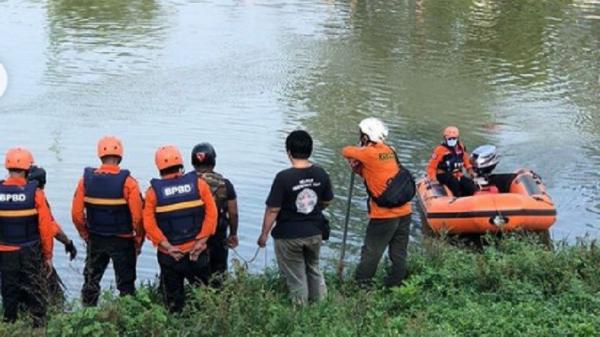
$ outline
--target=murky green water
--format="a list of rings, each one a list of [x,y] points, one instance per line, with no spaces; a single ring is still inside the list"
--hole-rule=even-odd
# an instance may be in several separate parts
[[[552,234],[559,238],[600,234],[600,146],[600,0],[448,1],[418,0],[276,1],[60,0],[0,0],[0,59],[9,73],[9,88],[0,103],[1,152],[17,144],[32,148],[37,162],[49,170],[48,196],[58,220],[72,237],[77,237],[69,216],[71,197],[84,165],[96,165],[95,143],[102,134],[116,134],[124,139],[126,151],[124,165],[132,170],[145,189],[156,174],[153,162],[154,148],[165,143],[177,144],[187,153],[196,142],[210,141],[218,148],[218,169],[231,178],[238,190],[241,215],[241,254],[250,257],[254,252],[266,195],[273,175],[288,164],[282,146],[286,132],[299,127],[307,128],[317,141],[315,160],[330,172],[338,195],[332,209],[333,217],[341,221],[349,175],[339,151],[344,144],[356,142],[356,123],[370,114],[386,119],[391,128],[391,139],[407,166],[420,174],[443,127],[450,123],[460,125],[464,139],[471,148],[484,143],[496,144],[504,157],[498,170],[509,171],[525,166],[536,170],[544,179],[560,213]],[[77,295],[84,255],[69,264],[58,245],[55,262],[73,294]],[[360,192],[353,205],[351,242],[359,244],[365,217],[364,192]],[[137,270],[141,279],[152,278],[157,271],[153,247],[146,245]],[[329,249],[335,249],[339,236],[337,231]],[[265,264],[262,254],[254,268]]]

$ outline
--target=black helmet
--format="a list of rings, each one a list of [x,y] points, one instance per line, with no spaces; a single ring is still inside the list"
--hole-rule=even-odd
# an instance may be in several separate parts
[[[46,182],[46,171],[42,168],[34,165],[33,164],[29,170],[27,178],[28,178],[28,181],[35,181],[38,183],[38,187],[42,189],[44,189]]]
[[[216,166],[216,152],[213,146],[209,143],[200,143],[195,146],[192,151],[191,156],[191,162],[194,167],[203,166]]]

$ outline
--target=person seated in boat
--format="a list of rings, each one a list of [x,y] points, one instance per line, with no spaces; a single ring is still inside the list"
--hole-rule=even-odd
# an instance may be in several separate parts
[[[455,197],[471,196],[475,193],[477,189],[472,179],[464,175],[463,171],[465,168],[470,176],[474,176],[474,174],[470,159],[465,146],[459,139],[460,134],[458,128],[454,126],[448,126],[443,133],[443,142],[435,148],[427,167],[427,174],[431,180],[438,181],[442,184],[447,186]]]
[[[492,145],[484,145],[475,149],[472,153],[470,158],[475,175],[473,179],[478,189],[475,195],[492,193],[494,194],[499,193],[499,189],[494,182],[491,174],[499,162],[499,157],[496,150],[496,147]]]

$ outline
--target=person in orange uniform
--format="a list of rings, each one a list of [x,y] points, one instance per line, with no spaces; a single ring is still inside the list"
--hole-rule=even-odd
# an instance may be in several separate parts
[[[367,284],[371,282],[385,249],[389,248],[388,252],[392,265],[388,275],[385,280],[385,285],[390,287],[399,285],[406,276],[406,261],[411,219],[411,202],[398,207],[392,208],[380,207],[369,197],[368,204],[369,216],[370,220],[367,227],[364,243],[362,247],[360,261],[357,268],[355,278],[361,284]],[[360,133],[360,146],[345,146],[342,152],[343,156],[349,160],[351,165],[356,172],[363,177],[366,187],[372,196],[380,196],[386,189],[387,181],[396,175],[399,169],[394,150],[384,142],[388,134],[388,129],[381,120],[372,117],[362,120],[359,125]]]
[[[186,278],[192,285],[207,284],[210,274],[207,250],[207,239],[216,232],[218,212],[211,190],[207,183],[194,172],[184,174],[183,160],[180,151],[174,146],[167,145],[159,148],[155,155],[155,162],[160,174],[161,179],[151,179],[151,185],[145,193],[144,218],[144,224],[148,238],[158,247],[157,257],[160,268],[160,277],[164,299],[171,312],[180,312],[185,304],[184,282]]]
[[[0,183],[0,255],[1,289],[5,321],[12,322],[16,320],[19,307],[25,305],[33,318],[34,326],[38,327],[43,325],[45,321],[47,308],[47,291],[45,287],[45,278],[52,270],[53,238],[55,231],[55,226],[52,214],[48,206],[44,192],[38,188],[37,182],[27,182],[27,175],[32,163],[33,155],[25,148],[12,148],[6,153],[5,166],[9,174],[7,178]]]
[[[122,159],[124,150],[120,140],[111,136],[105,136],[98,141],[97,153],[102,163],[99,168],[86,168],[77,186],[72,205],[72,220],[80,235],[87,244],[87,253],[82,292],[82,303],[86,306],[93,306],[97,304],[100,291],[100,282],[111,259],[112,260],[116,278],[117,288],[122,296],[135,294],[136,264],[137,254],[139,254],[144,237],[144,233],[142,221],[142,210],[143,204],[138,183],[130,174],[128,170],[121,169],[119,165]]]
[[[435,148],[427,167],[427,174],[430,179],[434,181],[438,181],[447,186],[455,197],[470,196],[474,194],[477,189],[472,179],[466,177],[463,173],[463,168],[467,170],[470,176],[474,176],[473,171],[469,155],[464,145],[460,140],[459,128],[452,126],[445,128],[443,135],[445,140]]]

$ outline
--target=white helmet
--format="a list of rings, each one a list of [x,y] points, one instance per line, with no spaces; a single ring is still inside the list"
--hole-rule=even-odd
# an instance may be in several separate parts
[[[388,134],[388,129],[385,125],[380,119],[374,117],[370,117],[362,120],[359,124],[359,128],[362,133],[368,136],[369,140],[373,142],[383,142],[387,138]]]

